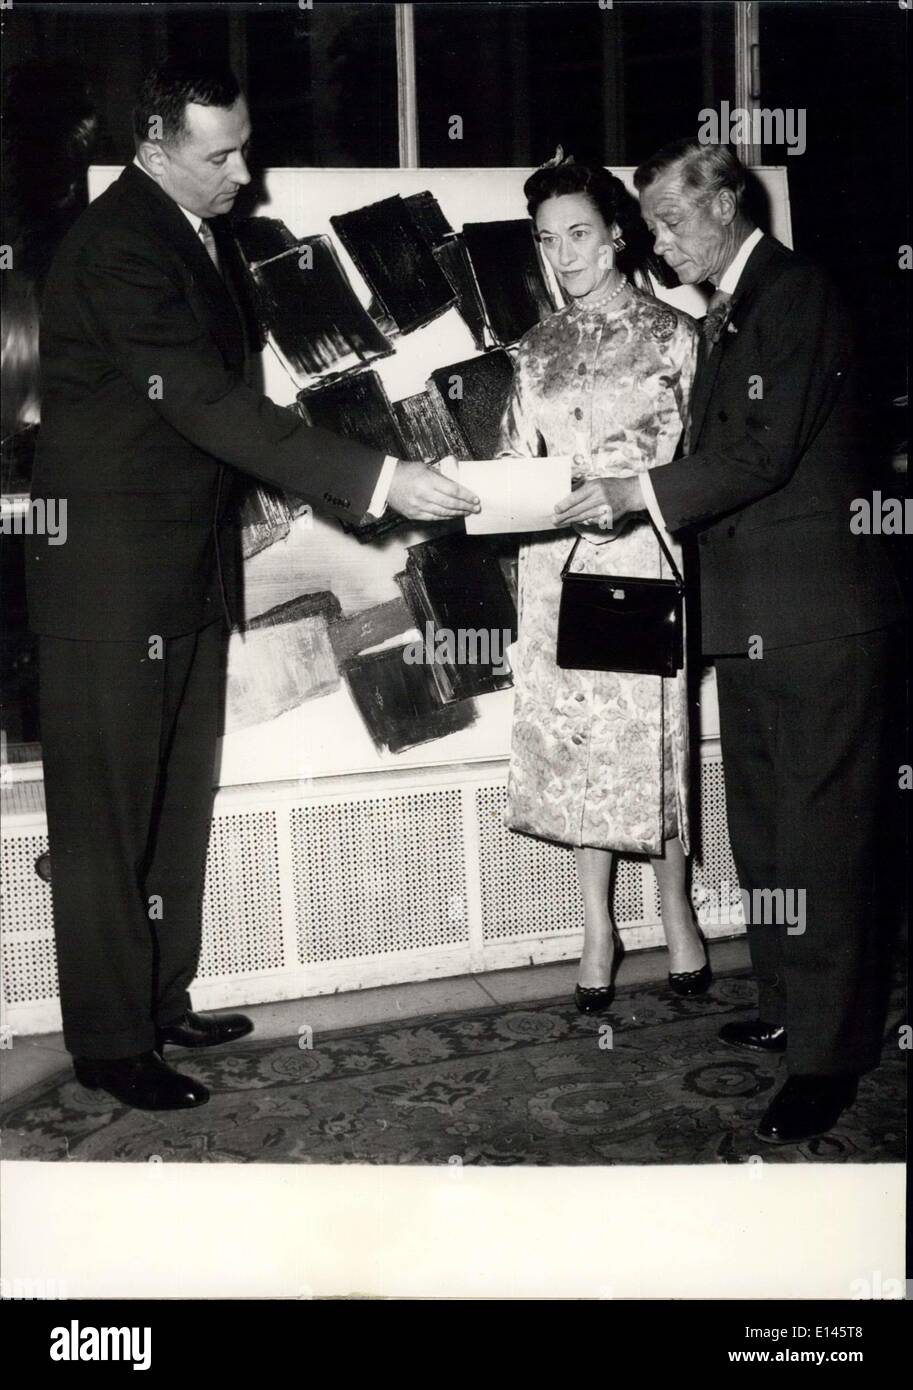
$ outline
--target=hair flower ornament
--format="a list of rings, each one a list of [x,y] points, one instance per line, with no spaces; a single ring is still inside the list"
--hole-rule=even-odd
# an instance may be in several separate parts
[[[541,168],[546,169],[551,168],[555,168],[563,164],[575,163],[573,155],[569,155],[565,156],[562,145],[558,144],[552,158],[544,163]]]

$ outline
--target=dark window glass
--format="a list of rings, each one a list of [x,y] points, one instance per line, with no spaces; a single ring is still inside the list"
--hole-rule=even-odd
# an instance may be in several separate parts
[[[763,162],[787,166],[795,246],[829,266],[856,315],[871,402],[876,414],[892,430],[890,399],[906,390],[907,301],[905,273],[898,268],[898,244],[906,240],[909,154],[908,70],[905,43],[908,15],[897,5],[818,4],[763,4],[760,9],[762,108],[804,111],[805,151],[791,156],[781,144],[763,147]]]
[[[635,163],[671,138],[697,130],[700,110],[732,96],[734,26],[732,5],[616,3],[607,10],[589,3],[484,4],[416,4],[416,51],[421,163],[430,166],[534,165],[550,157],[558,143],[575,156],[621,165]],[[454,116],[462,119],[462,138],[455,138]]]
[[[309,10],[286,4],[247,15],[245,27],[248,94],[256,142],[256,159],[261,166],[397,166],[398,142],[395,12],[393,4],[317,4]]]

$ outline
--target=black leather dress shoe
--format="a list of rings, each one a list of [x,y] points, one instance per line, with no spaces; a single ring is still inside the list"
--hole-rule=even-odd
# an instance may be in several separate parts
[[[183,1018],[172,1024],[157,1028],[158,1045],[160,1049],[166,1044],[191,1048],[215,1046],[238,1039],[252,1032],[254,1026],[251,1020],[244,1015],[235,1013],[219,1015],[187,1011]]]
[[[754,1020],[730,1022],[724,1025],[718,1034],[719,1040],[730,1046],[773,1054],[784,1054],[788,1045],[785,1026],[771,1024],[759,1019]]]
[[[699,970],[687,972],[670,972],[668,976],[669,985],[673,992],[681,996],[692,996],[702,994],[707,990],[712,982],[712,972],[709,963],[705,963]]]
[[[209,1091],[202,1083],[169,1067],[156,1051],[149,1052],[122,1059],[90,1059],[74,1057],[73,1064],[77,1081],[91,1089],[103,1089],[125,1105],[144,1110],[173,1110],[191,1108],[204,1104],[209,1098]]]
[[[853,1076],[832,1077],[794,1075],[789,1077],[769,1106],[755,1132],[755,1137],[767,1143],[776,1144],[797,1143],[826,1133],[836,1124],[842,1113],[855,1099],[857,1078]]]

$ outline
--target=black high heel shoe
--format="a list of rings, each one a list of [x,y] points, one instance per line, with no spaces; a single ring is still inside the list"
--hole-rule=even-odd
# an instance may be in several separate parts
[[[709,960],[697,971],[669,973],[668,978],[670,989],[679,996],[693,996],[703,994],[709,988],[713,978]]]
[[[668,976],[669,988],[679,996],[694,996],[702,994],[709,988],[713,978],[706,942],[692,911],[692,920],[696,933],[705,951],[705,962],[698,970],[683,972],[670,972]]]
[[[615,977],[625,950],[623,942],[618,934],[613,932],[614,948],[613,959],[609,983],[605,986],[589,987],[583,986],[578,983],[575,987],[574,1001],[578,1011],[584,1014],[598,1014],[606,1011],[614,1001],[615,993]]]

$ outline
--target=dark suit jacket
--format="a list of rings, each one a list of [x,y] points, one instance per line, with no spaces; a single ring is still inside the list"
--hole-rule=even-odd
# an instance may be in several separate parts
[[[855,497],[871,496],[873,484],[858,437],[854,353],[846,311],[832,283],[820,269],[765,235],[749,255],[731,303],[729,326],[699,368],[692,397],[690,455],[649,473],[660,509],[669,529],[699,528],[702,640],[705,654],[744,653],[753,635],[771,649],[884,627],[904,615],[903,597],[881,536],[852,535],[850,504]]]
[[[50,270],[43,298],[41,329],[42,421],[33,477],[32,497],[67,499],[67,542],[53,547],[43,538],[31,538],[26,555],[30,625],[39,634],[91,640],[180,635],[208,625],[222,610],[218,565],[229,566],[231,546],[216,547],[225,526],[232,468],[306,496],[316,507],[356,521],[366,512],[383,463],[383,454],[304,423],[295,413],[270,401],[249,385],[251,341],[234,297],[182,210],[142,171],[130,164],[111,187],[85,210],[63,241]]]

